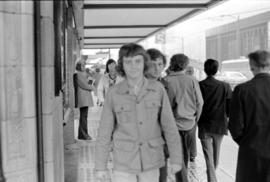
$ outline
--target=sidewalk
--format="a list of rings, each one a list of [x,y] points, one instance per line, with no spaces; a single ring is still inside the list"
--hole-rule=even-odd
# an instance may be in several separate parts
[[[65,150],[65,182],[99,182],[95,180],[94,168],[95,148],[95,140],[97,136],[97,132],[101,111],[99,107],[94,107],[89,109],[88,120],[88,130],[90,135],[93,139],[93,141],[87,141],[77,140],[77,148]],[[234,182],[235,171],[236,167],[237,155],[237,150],[238,150],[236,145],[229,136],[224,137],[221,149],[219,168],[218,167],[217,172],[218,182]],[[189,176],[190,182],[207,182],[206,174],[206,170],[205,163],[200,142],[201,141],[197,140],[197,145],[198,155],[194,163],[190,163],[189,169]],[[168,175],[168,182],[174,182],[175,180],[172,175]],[[77,136],[78,121],[76,119],[75,124],[75,136]],[[108,169],[109,167],[111,173],[112,164],[111,159],[108,164]],[[110,179],[107,179],[106,182],[114,182]]]

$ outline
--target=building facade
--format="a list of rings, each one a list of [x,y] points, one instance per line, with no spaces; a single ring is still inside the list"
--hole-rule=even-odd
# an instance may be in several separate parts
[[[1,130],[0,139],[1,143],[0,172],[0,181],[15,182],[21,182],[25,181],[30,182],[42,181],[49,182],[64,182],[64,143],[68,144],[73,143],[74,138],[72,129],[74,117],[74,109],[73,84],[72,75],[74,71],[74,66],[76,58],[80,57],[80,50],[82,46],[82,34],[83,20],[82,1],[1,1],[0,4],[0,80],[0,126]],[[64,134],[68,136],[65,142],[63,138]],[[62,125],[66,122],[66,126]]]

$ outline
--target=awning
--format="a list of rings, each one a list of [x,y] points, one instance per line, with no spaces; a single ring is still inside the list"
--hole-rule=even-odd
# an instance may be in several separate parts
[[[127,43],[134,42],[138,42],[154,34],[161,30],[178,22],[183,21],[198,13],[206,10],[215,4],[223,1],[221,0],[151,0],[153,1],[145,0],[85,0],[83,8],[84,8],[84,49],[107,48],[118,48]]]

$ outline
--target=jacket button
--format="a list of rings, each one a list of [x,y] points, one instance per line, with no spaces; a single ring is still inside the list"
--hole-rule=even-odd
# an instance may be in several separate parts
[[[144,123],[141,121],[138,123],[141,125]]]
[[[141,142],[140,141],[139,146],[142,146],[144,144]]]

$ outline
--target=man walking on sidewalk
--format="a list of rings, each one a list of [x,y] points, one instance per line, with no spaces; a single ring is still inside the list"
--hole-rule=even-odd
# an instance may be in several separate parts
[[[203,151],[206,163],[207,171],[207,176],[208,182],[217,182],[217,179],[215,171],[218,165],[220,149],[221,141],[222,143],[223,136],[227,134],[227,118],[229,111],[229,103],[231,96],[231,89],[229,84],[225,82],[217,80],[214,77],[218,70],[219,65],[217,60],[209,59],[204,62],[204,70],[207,76],[207,78],[199,83],[204,101],[204,104],[201,116],[198,123],[199,132],[198,135],[201,141]]]
[[[189,63],[189,59],[186,55],[182,54],[177,54],[172,56],[170,63],[170,70],[169,75],[165,78],[167,82],[167,91],[176,122],[181,138],[183,142],[184,158],[184,163],[183,168],[180,172],[176,174],[176,181],[179,182],[187,181],[187,169],[190,156],[189,156],[192,143],[192,139],[195,131],[194,127],[200,116],[202,111],[203,101],[201,93],[198,82],[194,77],[185,74],[185,68]]]
[[[254,78],[249,81],[239,85],[234,90],[231,102],[231,108],[229,126],[231,134],[234,140],[239,146],[236,178],[236,182],[270,182],[270,85],[270,53],[266,51],[260,50],[259,51],[253,52],[248,55],[251,72],[254,74]]]
[[[146,65],[149,58],[145,50],[139,45],[131,43],[121,47],[119,52],[118,69],[119,73],[126,79],[109,89],[108,93],[105,99],[104,107],[100,123],[96,145],[95,162],[95,167],[98,180],[103,180],[107,178],[107,163],[111,141],[113,144],[113,173],[114,181],[119,182],[159,182],[159,168],[165,165],[164,150],[164,144],[167,143],[169,151],[172,170],[173,173],[180,171],[182,166],[182,145],[175,123],[167,94],[162,84],[155,80],[149,80],[143,76],[147,69]],[[161,136],[163,132],[166,140]]]

